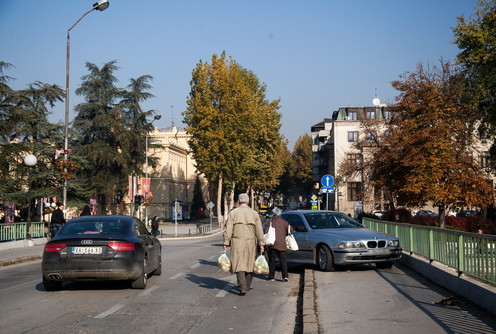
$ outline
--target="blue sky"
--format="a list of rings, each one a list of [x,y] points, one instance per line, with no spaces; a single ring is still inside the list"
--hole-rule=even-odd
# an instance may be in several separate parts
[[[163,117],[154,124],[160,127],[169,126],[174,121],[177,126],[182,126],[182,115],[190,89],[191,72],[200,60],[210,62],[212,54],[225,52],[242,66],[254,72],[267,86],[267,99],[281,99],[282,126],[281,131],[292,149],[297,138],[310,131],[310,127],[344,106],[370,106],[376,93],[382,102],[393,103],[398,93],[389,84],[405,72],[414,71],[417,63],[437,63],[439,59],[454,60],[459,49],[450,43],[454,38],[451,28],[456,26],[456,17],[473,15],[476,0],[255,0],[248,1],[205,0],[111,0],[108,10],[90,12],[71,32],[70,120],[75,116],[71,108],[81,101],[73,92],[81,83],[80,78],[87,73],[85,63],[90,62],[99,66],[116,59],[120,68],[116,73],[121,88],[127,86],[129,79],[148,74],[154,76],[152,93],[156,96],[144,105],[145,109],[156,109]],[[66,33],[70,26],[98,0],[0,0],[0,60],[13,64],[16,68],[4,73],[17,79],[10,86],[20,90],[36,80],[65,87]],[[64,104],[60,103],[53,110],[50,121],[64,121]]]

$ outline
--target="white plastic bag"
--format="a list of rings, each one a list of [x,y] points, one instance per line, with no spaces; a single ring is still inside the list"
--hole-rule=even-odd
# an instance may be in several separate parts
[[[269,225],[269,229],[267,233],[265,234],[264,235],[264,242],[266,246],[270,246],[274,244],[276,237],[275,233],[275,229],[276,228],[272,227],[272,223],[270,220]]]
[[[287,249],[293,251],[297,251],[299,248],[297,243],[295,239],[293,234],[291,234],[291,229],[289,225],[288,227],[288,234],[286,237],[286,243]]]
[[[231,263],[229,258],[226,254],[226,253],[225,249],[224,251],[219,257],[217,261],[218,264],[220,268],[224,271],[229,271],[231,267]]]
[[[258,274],[265,274],[269,273],[269,267],[264,255],[262,254],[260,255],[259,255],[255,261],[254,268],[254,272]]]

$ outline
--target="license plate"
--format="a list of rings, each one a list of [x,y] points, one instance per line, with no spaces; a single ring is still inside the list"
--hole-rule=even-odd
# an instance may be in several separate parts
[[[83,255],[95,255],[102,254],[102,248],[100,247],[72,247],[72,254]]]
[[[369,253],[376,255],[380,255],[389,254],[390,252],[390,250],[388,249],[371,249],[373,250],[369,250]]]

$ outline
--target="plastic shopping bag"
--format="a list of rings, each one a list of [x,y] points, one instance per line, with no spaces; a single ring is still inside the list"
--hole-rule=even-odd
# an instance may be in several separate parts
[[[255,261],[254,268],[254,272],[258,274],[265,274],[269,273],[269,267],[264,255],[262,254],[260,255],[259,255]]]
[[[275,233],[275,229],[276,228],[272,227],[272,222],[270,222],[269,225],[269,229],[267,233],[265,234],[264,235],[264,242],[266,246],[270,246],[274,244],[276,237]]]
[[[224,251],[219,257],[217,261],[218,264],[220,268],[224,271],[229,271],[231,267],[231,263],[229,258],[226,254],[226,251]]]

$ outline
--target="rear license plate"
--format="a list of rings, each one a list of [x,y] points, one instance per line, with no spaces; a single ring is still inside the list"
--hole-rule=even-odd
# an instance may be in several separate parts
[[[102,248],[100,247],[72,247],[72,254],[83,255],[95,255],[102,254]]]
[[[389,254],[390,252],[390,250],[388,249],[371,249],[373,250],[369,250],[368,252],[375,255],[380,255]]]

